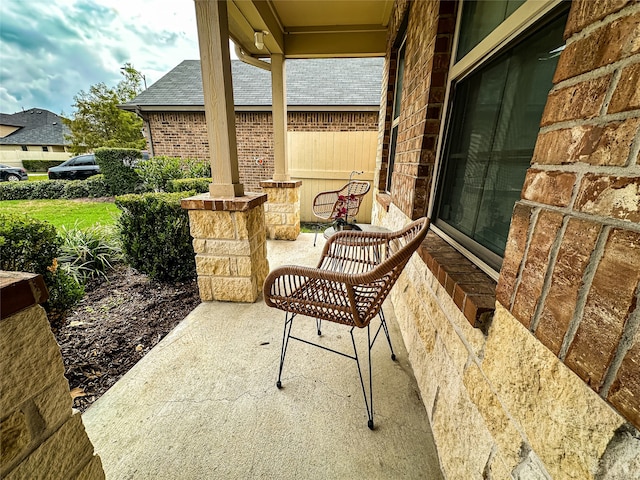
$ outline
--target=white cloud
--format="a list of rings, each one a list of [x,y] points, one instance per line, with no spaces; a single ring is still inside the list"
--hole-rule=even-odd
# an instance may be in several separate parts
[[[9,113],[33,107],[43,108],[59,113],[70,113],[74,95],[98,82],[114,85],[121,79],[120,68],[125,62],[129,62],[145,75],[148,85],[153,83],[183,60],[199,58],[194,5],[192,0],[31,0],[27,2],[0,2],[0,112]]]

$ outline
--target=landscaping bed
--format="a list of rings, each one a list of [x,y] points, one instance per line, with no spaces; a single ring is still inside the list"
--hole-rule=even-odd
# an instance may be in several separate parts
[[[151,281],[144,275],[129,267],[121,266],[108,274],[108,280],[94,280],[86,286],[86,295],[67,317],[63,325],[53,325],[53,330],[62,352],[66,375],[74,400],[73,407],[84,411],[130,369],[200,303],[196,281],[165,283]]]

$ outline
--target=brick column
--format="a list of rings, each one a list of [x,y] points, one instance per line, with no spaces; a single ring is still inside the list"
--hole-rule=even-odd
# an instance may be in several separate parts
[[[268,200],[266,194],[249,194],[245,196],[227,199],[213,199],[207,193],[182,200],[182,208],[189,210],[190,229],[196,254],[196,266],[200,296],[202,301],[255,302],[261,291],[264,280],[269,270],[266,247],[264,203]]]
[[[269,239],[292,240],[296,240],[300,232],[300,193],[301,181],[286,181],[282,182],[271,180],[259,182],[267,196],[267,203],[265,206],[267,235]]]
[[[48,293],[41,275],[13,272],[0,272],[0,373],[0,443],[2,447],[0,458],[0,478],[79,478],[94,480],[105,478],[100,458],[94,454],[94,448],[86,434],[80,413],[73,414],[69,385],[64,375],[63,359],[44,310],[39,304],[48,300]]]

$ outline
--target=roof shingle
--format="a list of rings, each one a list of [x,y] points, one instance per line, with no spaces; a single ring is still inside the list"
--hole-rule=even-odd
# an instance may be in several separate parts
[[[0,139],[0,144],[9,145],[35,145],[42,146],[65,145],[69,144],[63,136],[70,133],[68,129],[62,122],[62,118],[56,114],[47,110],[37,108],[33,108],[28,110],[12,114],[0,114],[0,123],[4,125],[16,126],[23,127],[18,130]]]
[[[293,59],[286,62],[287,102],[289,106],[378,106],[380,101],[383,63],[382,58],[357,58],[337,59]],[[126,105],[133,106],[204,106],[200,60],[185,60]],[[247,64],[239,60],[232,60],[232,71],[234,102],[236,106],[271,106],[271,76],[269,72]]]

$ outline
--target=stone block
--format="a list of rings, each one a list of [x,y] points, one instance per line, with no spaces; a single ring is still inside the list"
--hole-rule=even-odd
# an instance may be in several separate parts
[[[463,379],[464,385],[470,398],[484,419],[485,424],[499,448],[502,458],[509,470],[514,469],[519,462],[521,444],[524,440],[512,422],[478,366],[475,362],[470,362],[464,372]]]
[[[231,212],[223,211],[199,210],[189,210],[190,230],[191,236],[195,239],[201,238],[208,239],[235,239],[235,227],[232,219]]]
[[[270,238],[278,240],[296,240],[300,233],[300,228],[299,224],[293,226],[289,225],[281,225],[270,227]]]
[[[204,302],[211,301],[215,300],[214,296],[213,291],[212,281],[214,277],[204,276],[198,276],[197,281],[200,299]]]
[[[535,333],[538,338],[554,353],[558,356],[564,338],[574,314],[579,290],[582,285],[582,280],[601,229],[600,224],[578,219],[571,218],[568,223],[557,257],[556,263],[553,268],[553,274],[550,287],[539,320]]]
[[[567,45],[560,57],[553,81],[554,84],[566,79],[582,74],[613,63],[637,53],[640,49],[640,12],[622,17],[595,30],[585,37]]]
[[[258,286],[255,278],[239,277],[214,277],[211,282],[213,299],[219,301],[242,302],[250,303],[255,302],[258,296]]]
[[[606,372],[614,356],[623,333],[626,321],[636,305],[636,290],[640,281],[640,232],[617,229],[612,229],[606,242],[604,253],[597,267],[587,298],[582,318],[574,339],[567,353],[565,363],[596,391],[600,389]]]
[[[250,257],[239,257],[235,259],[236,263],[236,275],[243,277],[250,277],[252,274],[252,262]]]
[[[75,478],[78,480],[101,480],[105,479],[105,472],[104,472],[100,457],[95,454],[87,464],[86,464]]]
[[[37,409],[40,416],[44,421],[46,429],[56,428],[71,416],[72,412],[72,399],[70,395],[68,380],[64,377],[59,377],[53,384],[34,397],[33,401]]]
[[[546,171],[529,169],[526,174],[522,192],[522,198],[547,205],[563,207],[569,205],[576,180],[576,173],[557,171]]]
[[[526,435],[533,450],[542,461],[552,478],[567,478],[584,479],[593,478],[597,468],[597,463],[617,428],[623,424],[624,420],[562,363],[506,310],[498,304],[488,337],[481,368],[501,403],[521,431]]]
[[[265,215],[265,223],[268,225],[283,225],[286,223],[285,220],[285,215],[281,213],[276,213],[270,212]]]
[[[195,259],[196,263],[196,271],[198,275],[213,276],[228,276],[231,274],[229,257],[222,257],[204,254],[197,254]]]
[[[292,213],[286,214],[286,220],[285,220],[287,225],[294,225],[299,224],[300,219],[299,216],[299,212],[295,213]]]
[[[34,305],[15,314],[0,322],[0,350],[2,354],[2,375],[0,375],[0,411],[6,416],[25,400],[25,392],[38,392],[55,379],[62,378],[64,374],[64,367],[59,348],[51,331],[44,309],[38,305]]]
[[[640,88],[637,87],[640,85],[640,63],[636,63],[626,67],[622,70],[621,75],[607,110],[608,114],[640,109]],[[640,43],[636,37],[635,42]]]
[[[595,2],[592,0],[573,0],[565,31],[565,39],[573,34],[579,32],[585,27],[602,19],[611,14],[619,11],[626,6],[634,3],[634,0],[599,0]]]
[[[21,411],[15,411],[0,423],[0,444],[2,447],[2,454],[0,457],[0,470],[5,469],[10,463],[24,452],[27,446],[31,443],[32,437],[25,414]]]
[[[80,414],[75,414],[67,421],[32,453],[4,478],[8,480],[35,478],[42,478],[42,473],[46,472],[48,478],[72,478],[78,470],[78,465],[85,465],[93,456],[93,447],[85,431]]]
[[[604,103],[607,90],[611,81],[612,74],[608,74],[557,90],[549,94],[542,118],[541,122],[541,126],[547,126],[555,123],[572,120],[594,118],[598,115]]]
[[[290,213],[295,212],[296,208],[296,204],[268,204],[269,206],[268,212],[275,213]]]
[[[581,183],[575,204],[576,210],[586,213],[616,218],[633,222],[640,222],[640,176],[624,177],[595,174],[586,174]]]
[[[529,328],[531,323],[536,306],[541,294],[547,269],[553,267],[548,264],[551,248],[557,236],[563,220],[563,214],[548,210],[541,210],[536,222],[526,258],[521,280],[517,290],[512,311],[515,316],[525,327]]]
[[[511,298],[514,292],[517,277],[526,247],[528,231],[532,212],[532,208],[516,202],[513,213],[502,266],[499,279],[496,288],[496,298],[501,304],[507,308],[511,308]]]

